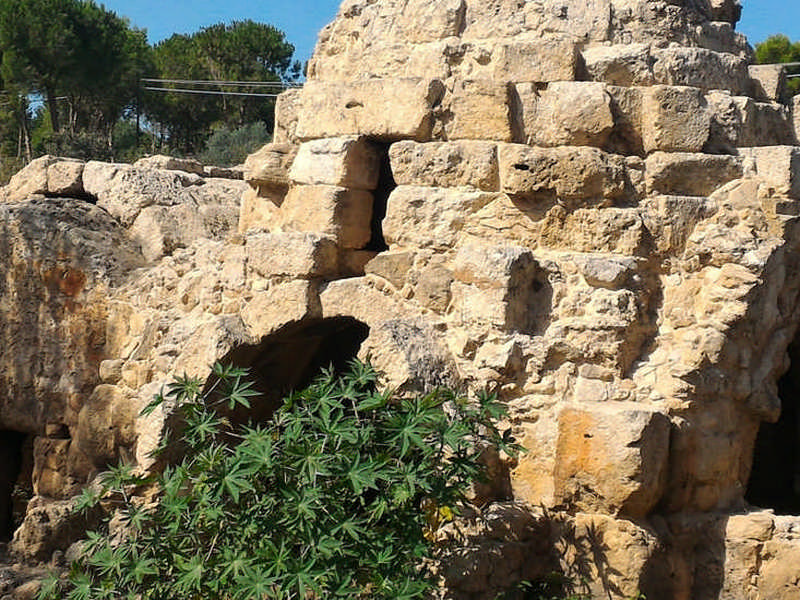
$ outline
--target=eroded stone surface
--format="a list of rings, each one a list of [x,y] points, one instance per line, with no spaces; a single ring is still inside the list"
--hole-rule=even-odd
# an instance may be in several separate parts
[[[32,434],[34,503],[18,538],[37,557],[51,552],[43,515],[66,524],[58,504],[91,479],[97,470],[121,457],[150,469],[147,451],[158,444],[169,414],[134,415],[175,372],[206,378],[215,359],[238,360],[261,366],[276,395],[303,380],[285,374],[306,369],[329,334],[354,357],[369,358],[398,394],[416,394],[444,384],[470,391],[491,386],[510,412],[502,423],[527,450],[515,463],[500,455],[490,460],[495,480],[475,494],[486,506],[438,532],[461,545],[439,571],[446,598],[491,600],[506,586],[541,573],[531,565],[547,565],[583,582],[591,598],[727,599],[794,598],[797,594],[798,519],[749,507],[745,499],[759,424],[776,420],[791,399],[779,396],[778,379],[790,367],[787,353],[800,321],[797,109],[781,104],[779,71],[750,68],[751,50],[733,28],[742,7],[734,0],[685,1],[603,0],[557,2],[348,0],[321,35],[304,88],[278,98],[275,142],[247,159],[243,184],[222,184],[159,159],[137,166],[46,159],[27,167],[4,192],[8,267],[0,297],[9,314],[0,427]],[[84,200],[30,199],[64,192]],[[273,404],[265,402],[253,414],[266,419]]]

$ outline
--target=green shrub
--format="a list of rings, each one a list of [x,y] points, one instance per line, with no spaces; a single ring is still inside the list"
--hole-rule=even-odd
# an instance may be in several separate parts
[[[271,137],[264,122],[257,122],[234,129],[223,126],[219,128],[208,138],[205,148],[198,157],[200,161],[206,164],[226,167],[233,166],[243,163],[248,156],[270,141]]]
[[[489,443],[511,453],[516,450],[508,433],[500,435],[493,423],[503,412],[492,396],[484,393],[473,404],[444,389],[413,399],[398,399],[376,390],[376,375],[369,366],[355,362],[342,378],[327,371],[308,388],[287,398],[269,423],[237,427],[220,414],[240,406],[248,407],[256,394],[242,369],[215,366],[216,385],[204,393],[198,381],[180,378],[147,408],[146,412],[165,402],[176,402],[185,426],[180,439],[187,453],[181,462],[167,467],[154,481],[134,476],[129,466],[115,467],[103,477],[102,489],[85,492],[78,504],[83,508],[102,504],[122,527],[89,534],[83,558],[73,566],[68,580],[51,579],[44,584],[40,598],[65,597],[75,600],[98,598],[217,598],[234,599],[381,598],[398,600],[423,597],[432,584],[427,565],[434,552],[433,535],[439,526],[453,517],[470,484],[485,473],[478,457]],[[157,499],[147,504],[140,497],[149,485]]]

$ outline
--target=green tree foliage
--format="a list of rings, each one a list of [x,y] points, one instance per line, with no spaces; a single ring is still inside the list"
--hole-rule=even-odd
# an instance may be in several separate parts
[[[0,51],[3,57],[2,74],[6,81],[14,83],[27,92],[40,94],[46,100],[53,132],[58,134],[62,129],[62,118],[67,118],[66,127],[71,133],[81,128],[109,134],[114,123],[135,98],[139,78],[153,70],[144,32],[131,29],[126,21],[90,0],[4,0],[0,5]]]
[[[800,62],[800,42],[793,42],[786,36],[782,34],[779,34],[768,37],[764,42],[757,44],[755,48],[756,62],[760,64],[771,64]],[[789,80],[789,89],[794,94],[800,92],[800,79],[793,78]],[[800,69],[794,67],[790,67],[786,70],[791,74],[795,74],[800,73]]]
[[[266,125],[261,121],[253,123],[232,129],[225,126],[216,129],[207,141],[205,149],[198,157],[206,165],[231,166],[243,163],[248,156],[270,141],[272,137],[268,131]]]
[[[340,378],[328,371],[305,390],[288,397],[269,423],[240,427],[232,426],[219,410],[247,407],[257,394],[240,369],[215,365],[216,383],[204,392],[200,381],[179,379],[145,411],[167,402],[177,404],[185,424],[181,442],[186,451],[182,462],[166,467],[155,481],[133,475],[131,467],[120,466],[107,473],[99,490],[87,490],[78,505],[116,509],[116,522],[125,526],[110,538],[108,529],[89,535],[83,557],[73,566],[68,580],[51,579],[43,586],[40,598],[65,597],[75,600],[99,598],[292,599],[364,598],[401,600],[423,597],[431,585],[425,559],[432,557],[434,532],[454,515],[470,483],[485,472],[478,458],[489,443],[515,453],[510,436],[500,434],[493,424],[503,411],[491,395],[481,395],[473,404],[443,389],[414,399],[398,399],[376,390],[376,375],[369,366],[353,362],[350,372]],[[131,492],[156,489],[157,499],[148,503]]]
[[[157,92],[150,92],[143,97],[143,107],[150,120],[172,147],[190,153],[201,148],[213,124],[221,118],[220,103],[216,97],[197,94],[188,95]],[[162,79],[189,80],[206,80],[210,77],[207,65],[191,36],[176,34],[154,46],[154,58],[158,75]]]
[[[793,42],[786,36],[782,34],[778,34],[771,37],[755,46],[756,61],[760,64],[769,64],[793,62],[800,62],[800,42]]]
[[[261,82],[294,80],[300,75],[300,63],[290,61],[295,48],[285,40],[284,34],[272,26],[247,20],[224,24],[218,24],[203,29],[196,36],[196,42],[207,62],[212,79],[227,81],[254,81]],[[257,121],[266,122],[272,130],[273,102],[258,98],[226,97],[222,97],[225,125],[238,126]]]
[[[154,49],[156,66],[161,79],[192,81],[280,82],[294,80],[300,75],[300,64],[296,61],[292,62],[293,46],[286,41],[283,33],[269,25],[247,20],[207,27],[191,35],[174,35],[156,45]],[[199,152],[215,125],[233,128],[260,121],[271,131],[273,123],[274,101],[266,98],[229,95],[211,95],[152,92],[146,96],[146,111],[150,119],[161,126],[172,147],[178,148],[187,153]],[[193,88],[192,84],[185,83],[172,86],[178,88]],[[246,92],[259,91],[243,86],[238,91]],[[231,88],[220,87],[217,92],[230,92]]]

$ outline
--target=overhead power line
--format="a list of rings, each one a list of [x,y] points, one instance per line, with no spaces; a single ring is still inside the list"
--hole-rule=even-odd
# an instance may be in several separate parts
[[[262,97],[275,98],[280,94],[274,94],[243,92],[220,91],[216,90],[197,90],[177,88],[144,87],[143,90],[156,91],[168,93],[185,93],[192,94],[215,95],[235,96],[254,97]]]
[[[253,87],[268,87],[285,89],[303,86],[300,83],[272,82],[236,81],[195,80],[171,79],[160,79],[144,78],[140,81],[147,83],[178,84],[188,85],[211,86],[217,87],[222,86]]]

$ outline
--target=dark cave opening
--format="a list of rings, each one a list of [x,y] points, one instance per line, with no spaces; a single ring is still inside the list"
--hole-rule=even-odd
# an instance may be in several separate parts
[[[290,324],[267,336],[259,344],[238,346],[229,352],[220,362],[249,368],[251,377],[261,396],[252,400],[250,409],[239,408],[231,412],[225,411],[234,423],[262,423],[267,421],[288,393],[307,387],[325,368],[331,367],[335,373],[343,373],[357,355],[361,345],[369,333],[368,325],[350,317],[335,317],[324,319],[317,319]],[[206,389],[210,389],[214,382],[212,377],[206,384]]]
[[[752,469],[745,498],[751,505],[772,509],[778,514],[800,515],[800,339],[796,339],[789,348],[790,368],[778,381],[778,393],[781,400],[781,415],[776,423],[761,423],[756,441]]]
[[[33,462],[33,437],[26,434],[9,430],[0,430],[0,542],[6,542],[11,540],[16,529],[20,524],[24,516],[28,500],[31,494]]]
[[[386,215],[389,196],[397,186],[392,173],[389,156],[389,144],[372,141],[370,142],[379,150],[380,158],[380,172],[377,186],[373,193],[373,210],[371,220],[371,238],[365,249],[377,252],[388,250],[388,246],[385,240],[382,229],[382,222]]]

